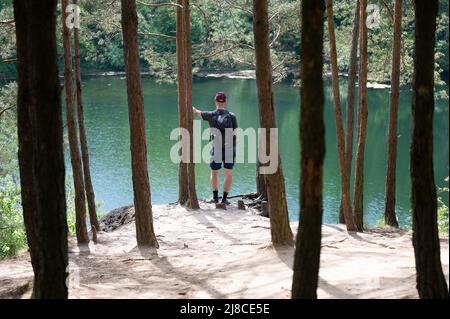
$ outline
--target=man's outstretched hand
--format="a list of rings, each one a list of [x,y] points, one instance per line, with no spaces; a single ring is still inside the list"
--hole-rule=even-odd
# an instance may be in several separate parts
[[[193,113],[197,115],[197,116],[201,116],[201,111],[200,111],[196,108],[193,106],[192,109],[193,109]]]

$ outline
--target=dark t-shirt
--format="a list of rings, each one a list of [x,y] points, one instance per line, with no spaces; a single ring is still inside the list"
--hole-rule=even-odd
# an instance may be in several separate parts
[[[238,127],[237,120],[235,114],[226,110],[222,109],[217,109],[219,110],[211,111],[207,111],[201,112],[202,119],[208,121],[210,128],[215,128],[215,120],[218,116],[223,114],[227,112],[231,115],[232,121],[232,127],[233,131]],[[222,147],[227,147],[226,143],[226,139],[222,131]],[[236,145],[236,136],[233,135],[233,147],[237,146]],[[213,140],[215,135],[213,131],[211,135]],[[214,144],[214,148],[218,146]]]

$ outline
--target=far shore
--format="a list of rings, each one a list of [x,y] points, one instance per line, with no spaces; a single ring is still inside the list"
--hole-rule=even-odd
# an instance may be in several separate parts
[[[237,79],[241,79],[256,80],[256,70],[247,70],[203,70],[198,72],[193,75],[194,78],[220,78]],[[110,76],[118,76],[125,77],[126,75],[124,71],[94,71],[92,72],[87,72],[83,73],[83,76],[91,76],[95,77]],[[371,89],[390,89],[390,83],[386,81],[384,82],[368,82],[367,87]],[[288,72],[290,78],[299,78],[299,73],[295,70],[291,70]],[[141,72],[141,75],[151,77],[153,73],[149,72]],[[340,72],[339,75],[342,78],[348,78],[348,73]],[[331,77],[331,72],[324,72],[325,77]]]
[[[256,74],[255,70],[201,70],[193,75],[194,78],[208,78],[212,79],[217,78],[240,79],[256,80]],[[99,70],[95,71],[88,71],[82,72],[82,77],[108,77],[119,76],[125,78],[126,75],[124,71],[116,71]],[[390,89],[391,86],[388,80],[382,82],[370,81],[370,79],[366,86],[370,89]],[[293,79],[299,79],[299,73],[297,69],[292,69],[288,71],[288,78]],[[144,77],[152,77],[152,73],[147,71],[141,71],[141,75]],[[6,81],[13,81],[18,80],[14,77],[3,77],[2,79]],[[348,73],[344,72],[340,72],[338,77],[344,78],[348,78]],[[325,78],[331,78],[331,72],[325,70],[324,74]],[[63,74],[60,74],[60,78],[63,78]],[[358,83],[356,83],[357,87]]]

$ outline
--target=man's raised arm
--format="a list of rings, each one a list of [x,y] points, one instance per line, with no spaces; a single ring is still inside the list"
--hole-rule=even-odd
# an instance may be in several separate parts
[[[199,117],[202,118],[202,111],[199,110],[194,107],[193,106],[193,110],[194,114],[195,114]]]

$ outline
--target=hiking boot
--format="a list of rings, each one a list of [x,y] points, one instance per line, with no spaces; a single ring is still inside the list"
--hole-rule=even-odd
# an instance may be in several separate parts
[[[212,198],[206,201],[206,202],[211,204],[215,204],[219,203],[219,199],[217,198],[218,199]]]

